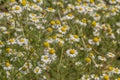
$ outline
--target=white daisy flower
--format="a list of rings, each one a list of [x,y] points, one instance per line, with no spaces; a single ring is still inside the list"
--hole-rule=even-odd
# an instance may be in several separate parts
[[[34,68],[33,72],[36,74],[41,74],[42,71],[40,67],[39,69],[38,65],[36,68]]]
[[[74,49],[68,49],[66,52],[69,57],[76,57],[78,54],[78,52]]]
[[[114,54],[110,52],[108,52],[107,54],[107,58],[108,57],[112,58],[115,57],[115,54]]]
[[[11,70],[12,69],[12,65],[8,62],[6,62],[3,66],[4,69],[7,70]]]
[[[12,8],[12,12],[17,13],[21,13],[22,12],[22,8],[18,5],[14,5]]]
[[[24,38],[21,38],[17,40],[17,42],[20,46],[25,45],[29,44],[28,43],[28,39]]]
[[[24,66],[20,68],[19,71],[24,74],[25,74],[29,73],[29,69],[26,67]]]
[[[55,12],[56,10],[50,7],[46,9],[46,11],[51,12]]]
[[[51,63],[51,61],[48,55],[42,55],[41,57],[41,61],[42,61],[47,64]]]

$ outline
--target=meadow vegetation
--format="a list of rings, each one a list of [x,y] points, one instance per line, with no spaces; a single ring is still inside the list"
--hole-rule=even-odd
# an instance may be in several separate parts
[[[1,0],[0,9],[0,80],[120,80],[120,60],[116,60],[120,55],[120,0]]]

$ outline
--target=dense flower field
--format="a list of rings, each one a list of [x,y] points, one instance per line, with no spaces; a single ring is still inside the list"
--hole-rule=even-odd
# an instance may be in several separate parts
[[[4,1],[6,8],[0,10],[0,80],[120,80],[120,61],[116,59],[120,56],[120,0],[8,0]]]

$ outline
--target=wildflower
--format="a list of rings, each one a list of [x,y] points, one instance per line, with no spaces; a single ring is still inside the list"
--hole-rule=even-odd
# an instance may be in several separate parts
[[[76,57],[78,54],[78,52],[74,49],[68,49],[66,52],[69,57]]]
[[[49,27],[48,29],[47,27],[47,31],[51,33],[52,31],[53,33],[53,29]]]
[[[4,46],[4,44],[0,39],[0,48]]]
[[[106,58],[102,56],[98,56],[98,59],[102,61],[106,61],[107,59]]]
[[[86,59],[85,57],[85,60],[87,63],[91,63],[91,59],[87,57]]]
[[[35,2],[40,5],[43,4],[43,0],[32,0]]]
[[[30,20],[35,23],[38,23],[39,22],[39,18],[35,17],[32,17]]]
[[[3,66],[4,69],[7,70],[11,70],[12,69],[12,65],[7,61]]]
[[[49,64],[51,61],[48,55],[42,55],[41,57],[41,61],[42,61],[47,64]]]
[[[33,4],[31,8],[32,9],[38,11],[43,11],[43,9],[39,6],[35,4]]]
[[[69,19],[73,19],[74,17],[74,15],[69,13],[69,14],[64,17],[69,20]]]
[[[10,39],[6,42],[10,45],[11,44],[16,44],[16,40],[13,38]]]
[[[33,72],[36,74],[41,74],[42,70],[37,66],[38,67],[34,68]]]
[[[55,49],[54,48],[50,48],[49,51],[50,56],[51,55],[55,54]]]
[[[24,74],[27,74],[29,71],[30,70],[26,67],[24,66],[20,68],[19,71]]]
[[[105,80],[109,80],[109,75],[104,75],[103,78]]]
[[[107,56],[111,58],[115,57],[115,54],[114,54],[110,52],[108,52]]]
[[[25,45],[29,44],[28,43],[28,40],[25,38],[21,38],[17,40],[17,42],[20,46]]]
[[[58,31],[62,34],[65,34],[68,29],[69,31],[69,27],[65,25],[60,27],[59,27]]]
[[[17,13],[21,13],[22,12],[22,8],[18,5],[14,5],[12,8],[12,12]]]
[[[44,42],[43,44],[45,48],[46,46],[46,48],[50,47],[50,44],[48,42]]]
[[[56,12],[54,11],[56,10],[51,7],[50,7],[46,9],[48,12]]]
[[[24,67],[26,67],[30,69],[32,68],[32,64],[29,62],[25,62]]]
[[[98,37],[93,37],[95,38],[91,39],[88,40],[89,44],[96,45],[94,44],[99,45],[101,40],[99,37]]]
[[[71,34],[69,39],[67,39],[71,42],[69,43],[78,42],[79,42],[80,39],[78,35],[73,35]]]
[[[120,69],[118,68],[113,68],[113,72],[116,74],[120,74]]]
[[[20,0],[21,4],[24,6],[26,6],[27,2],[26,0]]]

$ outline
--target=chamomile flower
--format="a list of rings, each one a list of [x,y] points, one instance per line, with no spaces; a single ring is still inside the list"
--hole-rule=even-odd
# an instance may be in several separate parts
[[[43,11],[43,9],[39,6],[35,4],[31,6],[31,9],[38,11]]]
[[[28,39],[24,38],[21,38],[17,40],[17,42],[20,46],[25,45],[29,44],[28,43]]]
[[[58,31],[62,34],[66,34],[67,30],[69,30],[69,27],[65,25],[60,27],[59,26]]]
[[[73,49],[68,49],[66,52],[67,56],[72,57],[76,57],[78,54],[77,50]]]
[[[108,61],[107,60],[106,58],[102,56],[98,56],[98,60],[104,61]]]
[[[116,74],[120,74],[120,69],[118,68],[113,68],[113,72]]]
[[[10,61],[9,63],[8,61],[4,63],[3,68],[6,70],[11,70],[13,67],[11,63],[10,65]]]
[[[87,26],[87,22],[86,18],[83,18],[80,22],[79,20],[79,24],[85,27]]]
[[[10,45],[11,44],[16,44],[16,40],[13,38],[10,39],[6,42]]]
[[[37,17],[37,14],[33,13],[31,13],[30,12],[29,17],[34,18],[32,17]]]
[[[74,18],[74,15],[70,13],[66,15],[65,18],[66,20],[70,20]]]
[[[110,79],[109,75],[105,74],[103,74],[102,79],[105,80],[110,80]]]
[[[39,18],[35,17],[33,17],[29,19],[34,23],[38,23],[39,22]]]
[[[101,40],[99,37],[93,37],[95,38],[91,39],[88,40],[89,44],[95,45],[99,45]]]
[[[85,62],[88,64],[92,63],[91,62],[91,60],[88,56],[86,59],[85,57]]]
[[[114,0],[109,0],[109,1],[110,4],[114,4],[118,1]]]
[[[50,7],[46,9],[46,11],[51,12],[55,12],[56,10],[51,7]]]
[[[34,2],[40,5],[43,4],[43,0],[33,0]]]
[[[77,6],[75,7],[79,13],[84,13],[85,12],[85,8],[82,6]]]
[[[41,74],[42,71],[40,67],[39,68],[38,66],[34,68],[33,72],[36,74]]]
[[[24,66],[20,68],[19,67],[19,71],[23,74],[28,74],[29,73],[29,69],[25,66]]]
[[[27,2],[27,0],[20,0],[20,3],[23,5],[21,6],[26,6]]]
[[[116,57],[114,56],[116,55],[110,52],[108,52],[107,55],[107,57],[112,58]]]
[[[32,68],[32,64],[29,62],[25,62],[24,66],[30,69]]]
[[[4,44],[0,39],[0,48],[4,46]]]
[[[70,43],[77,42],[81,41],[80,40],[79,36],[77,35],[73,35],[71,34],[69,39]]]
[[[12,5],[12,12],[15,13],[21,13],[22,12],[22,8],[18,5],[14,5],[13,7]]]
[[[41,61],[42,61],[47,64],[51,63],[51,61],[48,55],[42,55],[41,57]]]

